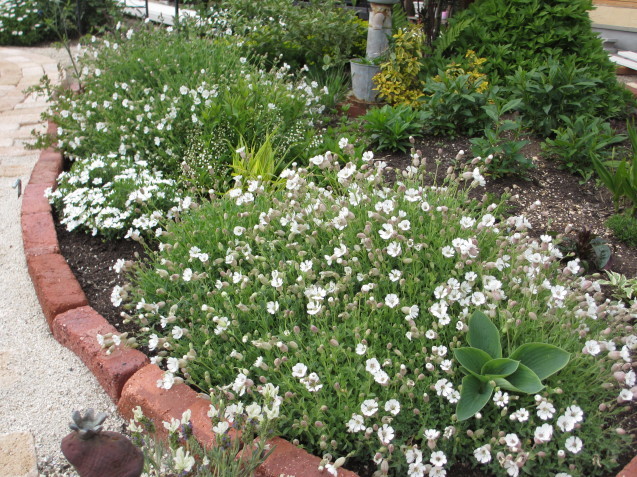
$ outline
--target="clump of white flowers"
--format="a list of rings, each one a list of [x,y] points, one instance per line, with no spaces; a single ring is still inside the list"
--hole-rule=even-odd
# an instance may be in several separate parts
[[[481,181],[427,185],[427,172],[416,152],[411,169],[398,174],[392,187],[384,181],[387,165],[370,154],[342,165],[338,153],[329,152],[311,159],[309,169],[293,166],[284,171],[282,188],[273,191],[257,181],[238,180],[227,195],[186,214],[161,236],[159,251],[134,272],[125,309],[140,325],[158,364],[171,357],[178,359],[193,348],[197,354],[170,377],[184,376],[203,387],[218,386],[246,405],[257,387],[270,384],[281,389],[282,425],[288,439],[302,443],[317,455],[330,455],[323,465],[329,471],[332,459],[351,455],[374,462],[381,475],[444,476],[455,463],[469,460],[498,475],[517,476],[530,467],[538,474],[599,475],[597,462],[615,460],[626,434],[612,431],[613,414],[631,401],[635,383],[632,356],[637,344],[630,322],[636,310],[604,300],[598,284],[581,276],[575,264],[561,265],[561,254],[553,237],[532,238],[525,218],[500,216],[500,204],[468,198]],[[545,380],[546,387],[535,396],[496,389],[492,399],[475,417],[458,423],[454,410],[462,394],[462,376],[452,350],[467,343],[468,319],[476,309],[489,316],[501,332],[504,356],[525,342],[555,343],[573,356],[565,369]]]

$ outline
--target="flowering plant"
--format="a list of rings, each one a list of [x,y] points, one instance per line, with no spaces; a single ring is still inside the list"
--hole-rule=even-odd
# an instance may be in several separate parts
[[[129,274],[131,282],[117,291],[127,318],[138,323],[155,362],[167,369],[159,385],[167,388],[180,379],[204,390],[217,385],[241,401],[248,399],[256,386],[269,383],[281,389],[281,427],[288,439],[327,459],[347,457],[347,467],[376,463],[379,475],[442,476],[457,462],[483,466],[497,475],[517,476],[521,472],[535,472],[539,475],[602,475],[602,466],[611,466],[625,437],[610,426],[636,391],[631,353],[637,346],[637,339],[625,325],[635,311],[618,304],[602,303],[599,285],[580,276],[581,268],[575,259],[562,269],[560,252],[550,236],[530,237],[525,217],[500,218],[500,205],[471,198],[484,180],[475,162],[461,179],[432,184],[426,161],[412,150],[412,165],[397,174],[394,186],[386,182],[387,165],[368,151],[361,157],[350,157],[353,147],[343,140],[343,151],[311,157],[308,168],[292,166],[281,174],[285,186],[273,191],[257,180],[237,180],[234,188],[220,198],[182,215],[179,223],[167,224],[160,237],[159,249]],[[533,394],[510,393],[499,385],[488,403],[471,418],[460,421],[455,408],[463,393],[461,365],[452,352],[468,340],[469,318],[478,309],[501,331],[504,356],[530,341],[558,345],[572,356],[562,373],[545,378],[544,388]]]

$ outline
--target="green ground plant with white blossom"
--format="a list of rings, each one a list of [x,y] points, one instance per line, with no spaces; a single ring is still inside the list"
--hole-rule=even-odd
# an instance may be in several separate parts
[[[247,404],[262,385],[277,386],[282,397],[279,428],[287,438],[324,458],[322,464],[335,476],[338,472],[333,463],[347,458],[346,467],[375,462],[378,475],[444,476],[455,463],[471,464],[495,475],[602,476],[612,471],[629,436],[617,423],[637,392],[632,355],[637,344],[632,325],[637,308],[602,300],[599,284],[583,277],[577,259],[564,265],[554,239],[548,236],[530,237],[525,217],[501,217],[502,205],[477,198],[484,180],[477,167],[441,184],[432,184],[429,175],[435,167],[412,152],[413,164],[388,183],[386,164],[367,151],[362,158],[348,155],[355,148],[341,140],[341,153],[328,152],[310,159],[308,168],[292,166],[281,174],[285,184],[273,190],[268,184],[236,177],[236,185],[223,196],[181,215],[179,223],[162,224],[158,250],[144,263],[122,267],[131,282],[113,291],[113,303],[124,308],[124,316],[141,325],[141,337],[165,372],[158,386],[168,388],[182,380],[206,392],[214,387]],[[499,330],[504,357],[529,341],[558,346],[571,355],[565,368],[542,381],[544,388],[530,395],[495,388],[493,396],[476,415],[460,422],[455,414],[463,376],[453,351],[467,344],[468,319],[476,310],[485,313]]]
[[[266,71],[255,66],[242,55],[233,40],[201,38],[196,26],[183,24],[180,31],[164,31],[148,25],[136,32],[120,30],[90,45],[80,64],[82,95],[60,89],[48,117],[58,124],[57,144],[72,161],[71,169],[59,178],[57,190],[49,195],[60,214],[61,221],[70,230],[84,230],[109,237],[118,236],[134,237],[154,233],[159,218],[173,215],[172,207],[179,208],[192,197],[228,189],[233,156],[242,143],[255,150],[267,141],[271,142],[281,165],[275,174],[313,143],[314,124],[323,111],[322,98],[328,93],[315,82],[291,75],[287,66]],[[47,145],[47,137],[42,137],[39,146]]]
[[[252,394],[253,401],[245,406],[240,402],[233,402],[222,392],[211,395],[211,404],[208,413],[217,445],[204,447],[194,438],[190,410],[185,411],[180,420],[173,419],[169,422],[163,422],[162,433],[158,432],[153,422],[145,416],[139,406],[135,408],[128,427],[133,442],[143,451],[145,459],[144,475],[148,477],[163,477],[168,475],[210,477],[249,477],[254,475],[254,471],[267,457],[274,450],[267,440],[272,436],[279,414],[281,398],[278,394],[278,388],[267,383]],[[163,433],[168,433],[166,440],[161,438]]]

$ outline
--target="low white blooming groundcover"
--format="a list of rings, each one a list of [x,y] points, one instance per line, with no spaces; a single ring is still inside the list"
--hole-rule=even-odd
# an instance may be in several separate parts
[[[637,341],[630,325],[636,311],[618,303],[603,302],[598,284],[582,276],[577,261],[562,265],[561,254],[550,236],[530,237],[525,217],[501,218],[501,205],[470,198],[469,191],[484,182],[478,168],[461,176],[467,181],[425,186],[427,164],[415,154],[412,165],[391,185],[385,182],[386,164],[367,153],[361,158],[329,153],[311,158],[307,169],[293,166],[283,172],[284,186],[274,192],[259,182],[240,179],[224,197],[192,209],[159,234],[159,250],[146,262],[126,271],[130,283],[116,289],[113,298],[131,320],[138,322],[155,362],[167,369],[158,386],[168,388],[181,379],[206,392],[211,388],[223,389],[228,397],[247,404],[262,385],[272,385],[280,390],[280,433],[324,459],[323,464],[336,475],[335,459],[349,467],[374,463],[382,473],[397,476],[444,476],[456,462],[479,467],[487,474],[515,476],[523,474],[564,477],[609,475],[629,437],[616,424],[636,392],[632,357]],[[452,351],[467,344],[467,320],[476,309],[488,315],[500,331],[504,356],[526,342],[555,344],[572,354],[566,367],[546,380],[544,389],[533,396],[496,389],[491,401],[475,416],[463,422],[454,417],[463,375]]]

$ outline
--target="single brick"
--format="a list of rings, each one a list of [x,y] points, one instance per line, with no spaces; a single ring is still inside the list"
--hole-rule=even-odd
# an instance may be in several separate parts
[[[312,455],[281,438],[274,438],[269,441],[270,445],[274,446],[274,450],[264,463],[256,469],[256,477],[279,477],[282,475],[300,477],[324,477],[330,475],[327,471],[319,471],[318,469],[321,459]],[[341,468],[338,472],[339,477],[359,477],[356,473]]]
[[[26,215],[40,213],[51,213],[51,207],[48,200],[44,195],[45,190],[49,187],[47,184],[29,184],[25,187],[22,199],[21,215]]]
[[[624,469],[617,474],[617,477],[637,477],[637,457],[636,455],[624,468]]]
[[[63,161],[62,154],[49,149],[48,149],[41,152],[40,157],[34,167],[30,177],[29,184],[46,184],[49,186],[53,186],[56,182],[57,178],[62,171],[63,167]]]
[[[50,326],[57,315],[69,310],[83,306],[88,304],[86,297],[70,268],[62,255],[52,253],[41,255],[27,255],[27,264],[30,275],[43,312]]]
[[[51,135],[52,136],[57,136],[57,131],[58,127],[56,123],[54,121],[50,120],[48,120],[47,127],[47,134]]]
[[[21,217],[22,234],[24,250],[26,257],[49,254],[58,254],[60,250],[53,220],[51,214],[47,212],[39,212],[41,213],[26,214]]]
[[[183,412],[194,407],[200,399],[195,391],[185,384],[175,384],[168,390],[157,387],[157,381],[161,379],[164,373],[157,365],[149,364],[141,369],[130,378],[124,386],[118,405],[118,410],[125,419],[133,418],[133,408],[140,406],[145,416],[152,420],[161,434],[163,430],[162,421],[170,422],[172,418],[181,419]]]
[[[86,306],[67,311],[57,316],[53,321],[52,330],[54,337],[62,344],[73,351],[86,365],[94,374],[104,389],[115,403],[119,400],[124,385],[128,379],[140,369],[149,363],[148,357],[136,350],[129,348],[119,348],[108,356],[97,341],[97,334],[117,333],[119,332],[91,307]]]

